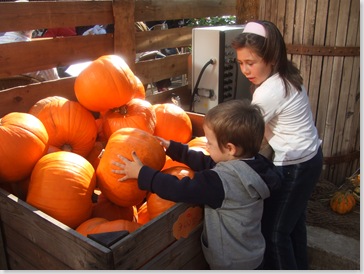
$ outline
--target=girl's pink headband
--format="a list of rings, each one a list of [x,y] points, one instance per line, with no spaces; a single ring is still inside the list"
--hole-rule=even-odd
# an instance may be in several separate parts
[[[266,33],[265,28],[261,24],[254,22],[250,22],[246,24],[244,29],[243,32],[244,33],[250,33],[262,36],[262,37],[266,37]]]

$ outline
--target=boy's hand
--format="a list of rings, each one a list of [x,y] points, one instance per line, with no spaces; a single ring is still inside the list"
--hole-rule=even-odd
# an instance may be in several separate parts
[[[117,169],[111,171],[114,173],[119,174],[124,174],[125,176],[117,180],[121,182],[124,181],[128,179],[137,179],[140,171],[143,165],[141,161],[136,154],[134,150],[132,153],[132,157],[134,161],[130,161],[126,158],[118,154],[118,158],[124,163],[113,161],[112,164],[113,164],[120,168],[121,169]]]
[[[168,149],[169,145],[170,145],[170,141],[168,141],[162,138],[157,136],[156,138],[157,138],[162,146],[166,149]]]

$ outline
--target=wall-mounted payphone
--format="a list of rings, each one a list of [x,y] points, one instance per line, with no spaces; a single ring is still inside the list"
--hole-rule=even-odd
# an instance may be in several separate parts
[[[211,108],[222,102],[233,99],[252,99],[249,90],[250,83],[242,73],[236,61],[236,56],[235,51],[231,46],[231,42],[237,35],[243,31],[245,25],[238,25],[230,26],[219,26],[195,28],[192,31],[192,94],[191,111],[204,114]]]

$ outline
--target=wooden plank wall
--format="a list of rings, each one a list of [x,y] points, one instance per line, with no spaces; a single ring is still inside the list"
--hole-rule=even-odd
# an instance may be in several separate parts
[[[308,90],[311,105],[315,120],[320,136],[323,141],[323,150],[325,161],[322,177],[341,185],[345,178],[353,174],[360,167],[360,101],[360,58],[359,53],[360,41],[359,26],[360,20],[359,16],[360,4],[359,0],[348,0],[344,1],[336,0],[265,0],[260,2],[259,19],[269,20],[277,24],[284,36],[291,59],[300,69],[304,79],[304,83]],[[296,52],[300,47],[308,51]],[[349,50],[354,49],[354,53]],[[321,54],[317,52],[321,49]]]

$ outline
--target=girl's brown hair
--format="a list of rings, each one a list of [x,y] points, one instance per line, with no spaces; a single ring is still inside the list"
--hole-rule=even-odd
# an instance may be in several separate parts
[[[246,47],[252,50],[263,59],[266,64],[273,64],[272,74],[279,73],[283,80],[285,85],[286,95],[290,92],[290,84],[294,86],[300,92],[302,89],[303,80],[298,69],[287,57],[286,46],[282,35],[277,27],[270,21],[259,20],[254,22],[261,24],[265,29],[266,33],[266,37],[264,37],[250,33],[240,33],[232,42],[232,46],[235,50]]]
[[[247,100],[232,100],[221,103],[209,110],[205,116],[204,124],[215,133],[216,138],[221,150],[227,143],[231,143],[243,150],[242,155],[234,155],[237,157],[253,157],[259,152],[264,135],[265,125],[261,110],[257,105],[253,105]]]

